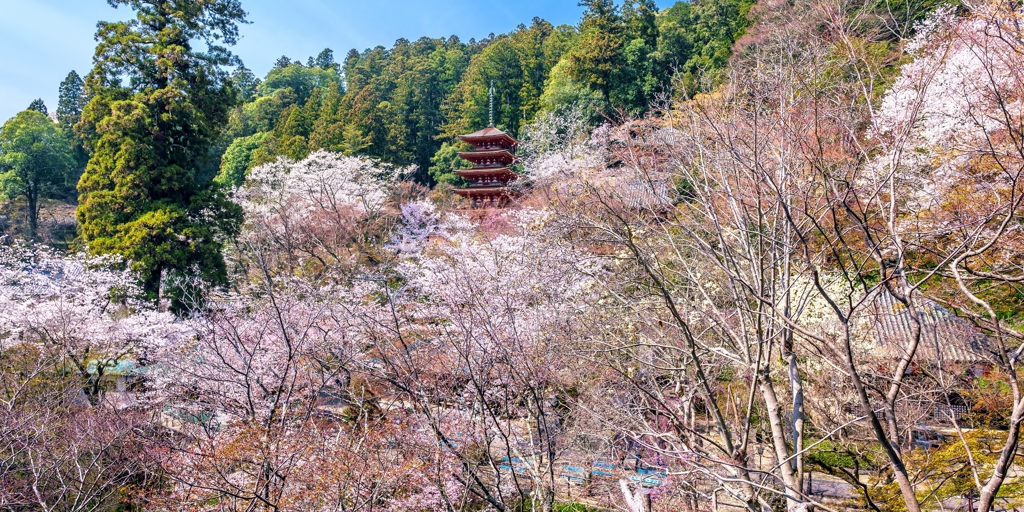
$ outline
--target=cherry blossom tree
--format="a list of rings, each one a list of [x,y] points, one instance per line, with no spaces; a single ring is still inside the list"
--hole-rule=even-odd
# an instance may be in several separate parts
[[[606,352],[629,357],[603,360],[637,389],[637,397],[623,393],[618,403],[637,404],[624,415],[607,406],[602,413],[635,439],[651,438],[646,447],[682,462],[682,454],[695,454],[702,463],[693,465],[752,509],[771,506],[773,493],[783,493],[788,508],[823,507],[804,491],[804,464],[821,441],[805,444],[806,429],[831,443],[866,446],[883,454],[903,506],[918,511],[927,497],[917,491],[934,483],[910,444],[920,397],[942,398],[962,383],[950,362],[936,369],[935,352],[924,345],[929,319],[942,301],[989,333],[992,361],[1015,390],[1019,335],[994,287],[1017,282],[1020,150],[1018,8],[998,3],[975,5],[965,17],[941,10],[908,47],[915,58],[875,110],[885,63],[863,51],[872,34],[856,31],[856,6],[810,3],[807,18],[779,8],[780,31],[759,34],[726,87],[663,112],[663,122],[638,121],[603,135],[599,160],[559,166],[563,182],[554,194],[561,223],[615,261],[619,287],[610,287],[590,332]],[[1011,428],[998,460],[989,465],[963,460],[973,469],[983,508],[991,506],[1017,450],[1018,431]],[[885,354],[872,319],[888,301],[907,316],[906,340]],[[855,475],[846,475],[872,508],[889,490],[865,487]],[[962,353],[979,353],[972,334],[943,341]],[[750,455],[768,447],[775,462],[766,470]],[[1006,415],[1012,424],[1019,420],[1016,392]],[[722,369],[742,394],[720,387]],[[706,426],[687,419],[694,409],[707,414]],[[829,28],[817,41],[812,22]]]
[[[0,442],[0,502],[4,508],[46,510],[90,510],[119,502],[127,486],[144,481],[150,469],[138,455],[143,441],[139,434],[147,425],[148,400],[144,393],[126,394],[123,386],[141,378],[128,372],[147,359],[154,348],[187,335],[188,330],[171,315],[150,309],[130,272],[115,270],[110,259],[62,255],[46,248],[0,244]]]
[[[598,272],[590,258],[550,232],[544,212],[523,210],[492,214],[477,223],[455,213],[441,218],[427,202],[404,205],[404,226],[393,245],[401,259],[395,268],[405,284],[387,294],[395,316],[374,320],[381,328],[377,345],[382,365],[375,371],[392,384],[437,438],[437,442],[456,455],[463,466],[459,477],[469,492],[498,509],[506,510],[527,497],[540,509],[549,510],[553,505],[561,455],[569,446],[571,428],[565,414],[566,392],[577,378],[563,348],[571,340],[575,322]]]
[[[985,512],[1007,502],[1007,483],[1019,454],[1024,405],[1018,362],[1024,349],[1020,305],[1024,147],[1024,10],[1009,2],[970,2],[961,10],[939,9],[904,42],[890,37],[907,32],[858,3],[804,1],[771,7],[739,47],[725,86],[667,106],[654,117],[592,128],[581,110],[541,116],[524,129],[520,154],[531,188],[519,208],[450,212],[400,180],[412,171],[365,158],[319,151],[300,161],[282,159],[256,168],[232,195],[246,221],[228,249],[232,286],[211,291],[203,282],[174,283],[192,309],[175,316],[146,303],[137,278],[118,261],[0,243],[0,509],[91,510],[128,499],[153,510],[554,510],[568,466],[606,462],[617,469],[587,488],[634,512],[700,508],[702,502],[725,503],[753,511],[832,509],[808,489],[810,469],[827,471],[855,487],[865,508],[921,510],[972,485]],[[966,429],[950,414],[956,437],[939,451],[924,451],[912,443],[919,424],[976,383],[964,362],[943,360],[944,348],[980,360],[1001,391],[986,405],[1006,430]],[[944,347],[928,345],[936,318],[956,326]],[[903,320],[899,340],[887,340],[879,327],[883,314]],[[854,469],[827,464],[821,455],[830,450],[853,458]],[[658,476],[646,482],[626,480],[626,470]]]
[[[196,335],[164,346],[157,356],[160,371],[151,376],[168,409],[162,421],[177,434],[154,445],[154,453],[174,483],[167,493],[153,494],[152,503],[169,505],[181,503],[210,508],[252,507],[351,510],[412,506],[434,509],[442,503],[457,503],[463,495],[445,470],[452,457],[441,453],[436,442],[423,442],[427,427],[407,414],[395,395],[369,372],[379,358],[366,319],[376,319],[387,313],[377,298],[387,291],[374,268],[363,259],[386,257],[391,198],[401,192],[394,169],[366,159],[319,152],[300,162],[283,160],[253,170],[245,185],[233,194],[247,216],[232,257],[241,272],[234,291],[212,297],[186,321]]]
[[[160,503],[188,503],[197,508],[212,502],[212,509],[239,507],[291,508],[302,502],[311,508],[357,510],[377,504],[387,495],[397,474],[391,472],[402,465],[395,452],[381,449],[394,430],[380,418],[381,403],[351,379],[351,370],[362,354],[350,332],[345,306],[360,301],[347,290],[315,287],[301,280],[264,281],[261,287],[250,289],[250,294],[217,297],[202,314],[188,320],[197,335],[166,346],[156,355],[160,370],[153,375],[153,384],[165,399],[164,423],[177,434],[155,446],[166,455],[160,463],[175,482],[169,495],[156,497]],[[355,470],[373,461],[376,473]]]
[[[603,142],[610,152],[598,168],[570,173],[558,199],[566,229],[581,233],[591,244],[609,246],[621,285],[608,288],[607,309],[592,332],[603,351],[628,356],[606,362],[638,390],[629,415],[620,415],[620,428],[652,449],[719,482],[735,500],[754,510],[773,508],[781,496],[790,511],[823,506],[805,491],[805,464],[814,445],[806,442],[809,428],[824,439],[835,438],[849,424],[860,424],[886,454],[908,509],[919,509],[915,485],[902,459],[900,443],[908,426],[898,420],[899,405],[912,393],[903,380],[917,345],[892,364],[876,365],[862,329],[874,297],[884,289],[912,307],[922,299],[906,284],[903,269],[869,248],[876,235],[889,244],[873,222],[882,206],[872,200],[880,188],[850,189],[863,181],[861,165],[871,152],[859,143],[857,130],[870,116],[869,102],[855,99],[871,91],[878,72],[873,61],[857,51],[846,8],[810,2],[803,11],[778,8],[776,30],[762,34],[731,75],[729,84],[711,95],[700,95],[663,114],[666,122],[639,121],[612,131]],[[807,373],[823,368],[838,368],[852,384],[860,411],[833,424],[825,414],[811,419],[808,402],[827,403],[822,387],[808,387]],[[858,77],[849,83],[825,78],[837,74]],[[882,289],[866,277],[880,271]],[[703,426],[692,418],[699,409],[707,416]],[[770,463],[757,463],[766,450]]]
[[[82,381],[82,392],[94,404],[100,397],[100,383],[106,370],[115,368],[123,361],[145,357],[147,350],[183,334],[171,315],[154,310],[141,301],[136,277],[128,270],[116,270],[117,262],[108,257],[66,256],[45,248],[5,245],[0,247],[0,301],[4,305],[0,314],[0,330],[6,333],[7,344],[29,343],[41,350],[61,358],[77,372]]]
[[[990,336],[990,361],[1004,376],[1012,396],[1006,436],[998,458],[990,467],[970,461],[975,485],[980,496],[979,510],[991,510],[1016,456],[1024,414],[1024,402],[1017,365],[1022,337],[1019,323],[1006,311],[1017,307],[999,296],[1021,280],[1020,271],[1022,179],[1024,170],[1024,102],[1021,93],[1024,82],[1024,38],[1020,24],[1022,8],[1007,2],[978,2],[962,18],[947,8],[932,16],[907,48],[914,60],[905,65],[873,121],[872,134],[884,150],[869,179],[887,184],[890,208],[887,220],[891,230],[905,236],[908,244],[924,247],[928,254],[913,263],[923,275],[938,274],[948,283],[942,299],[978,324]],[[962,435],[964,449],[970,454],[971,448]]]
[[[320,150],[297,162],[282,158],[275,162],[252,169],[244,186],[234,191],[233,198],[243,209],[245,220],[242,233],[236,242],[236,264],[244,269],[263,267],[289,273],[302,272],[316,277],[348,275],[355,266],[382,261],[380,250],[397,216],[391,210],[392,198],[404,192],[398,181],[412,169],[397,168],[363,157],[345,156]],[[273,258],[273,261],[253,262],[251,258]]]

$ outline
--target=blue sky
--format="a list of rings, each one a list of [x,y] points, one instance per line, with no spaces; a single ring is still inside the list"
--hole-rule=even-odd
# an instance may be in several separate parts
[[[575,0],[294,0],[241,0],[251,23],[242,27],[242,39],[233,50],[258,76],[263,76],[281,54],[304,60],[329,46],[340,61],[351,47],[361,50],[379,45],[389,47],[397,38],[444,37],[454,34],[465,40],[513,30],[520,23],[528,24],[535,15],[556,24],[576,24],[582,11]],[[58,84],[72,68],[84,76],[91,67],[96,21],[130,18],[132,12],[124,7],[114,10],[103,0],[0,0],[0,97],[0,122],[9,118],[40,96],[51,110],[56,109]],[[665,8],[674,0],[657,0],[658,7]]]

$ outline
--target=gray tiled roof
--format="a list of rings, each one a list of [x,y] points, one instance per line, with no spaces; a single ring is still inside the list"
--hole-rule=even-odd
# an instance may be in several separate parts
[[[926,298],[918,298],[914,305],[920,325],[921,337],[915,359],[920,362],[980,362],[985,360],[985,349],[989,340],[979,329],[954,314],[933,300]],[[917,325],[909,308],[887,291],[883,291],[876,296],[871,312],[874,338],[877,345],[894,357],[904,356],[914,338]]]
[[[632,209],[646,209],[663,211],[671,207],[673,203],[672,195],[673,191],[666,179],[653,180],[637,178],[623,182],[618,192],[620,200],[628,207]]]

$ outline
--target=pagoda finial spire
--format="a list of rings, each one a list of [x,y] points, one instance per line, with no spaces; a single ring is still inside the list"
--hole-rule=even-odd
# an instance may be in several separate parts
[[[489,126],[494,128],[494,92],[495,94],[494,86],[494,82],[495,81],[491,80],[489,91]]]

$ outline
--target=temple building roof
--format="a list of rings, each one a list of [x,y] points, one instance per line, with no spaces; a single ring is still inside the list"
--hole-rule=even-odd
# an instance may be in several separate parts
[[[922,297],[917,300],[920,340],[917,353],[918,361],[971,363],[986,361],[985,353],[989,340],[977,327],[958,317],[932,299]],[[885,353],[896,360],[906,354],[914,338],[918,328],[909,310],[887,291],[882,291],[875,298],[870,311],[870,318],[873,328],[874,339],[881,353]]]
[[[466,139],[467,138],[477,138],[496,137],[505,136],[511,138],[504,132],[497,128],[492,126],[487,127],[477,131],[470,134],[460,136],[460,138]]]
[[[518,179],[518,175],[509,169],[505,168],[479,170],[475,169],[460,170],[456,171],[457,175],[471,182],[471,185],[460,190],[472,188],[485,185],[496,185],[507,186],[509,183]]]
[[[493,158],[510,157],[514,159],[514,155],[506,149],[486,149],[482,150],[467,152],[458,152],[459,157],[467,160],[472,159],[477,160],[487,158]]]
[[[493,126],[475,132],[458,138],[474,147],[474,151],[459,152],[459,157],[473,164],[473,168],[457,170],[456,174],[469,182],[468,186],[456,190],[455,193],[472,201],[472,207],[477,208],[503,207],[520,194],[510,188],[509,184],[518,179],[518,175],[507,167],[517,161],[516,156],[510,151],[519,144],[514,138]]]
[[[514,147],[519,144],[514,138],[502,131],[492,126],[488,127],[470,134],[458,136],[460,139],[478,148],[501,148],[506,149]]]

